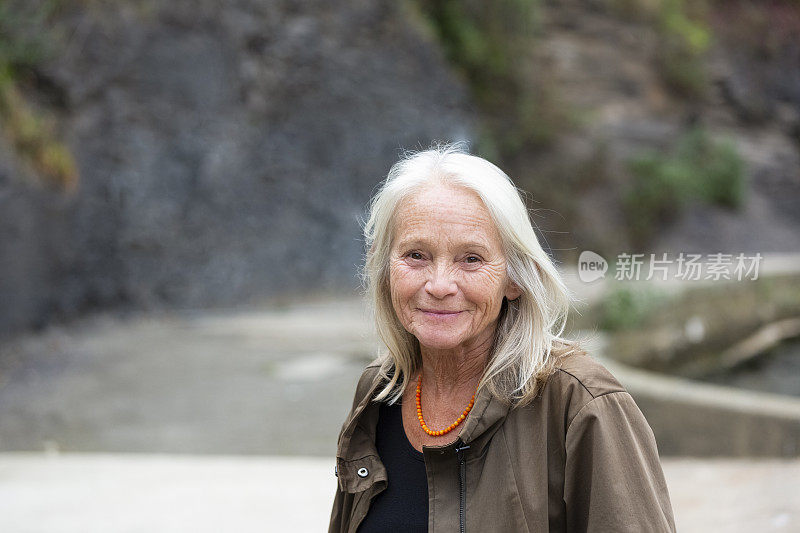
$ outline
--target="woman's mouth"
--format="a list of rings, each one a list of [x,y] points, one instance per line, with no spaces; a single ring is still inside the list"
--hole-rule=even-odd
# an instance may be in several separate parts
[[[420,309],[425,315],[434,318],[449,318],[458,315],[461,311],[444,310],[436,309]]]

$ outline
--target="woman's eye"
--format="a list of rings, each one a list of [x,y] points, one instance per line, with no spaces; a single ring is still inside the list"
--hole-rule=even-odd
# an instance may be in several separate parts
[[[412,259],[416,260],[420,260],[424,258],[423,257],[421,253],[417,252],[411,252],[407,255]]]
[[[473,264],[479,262],[480,262],[481,259],[479,257],[472,255],[474,256],[469,256],[465,259],[467,263],[469,263]]]

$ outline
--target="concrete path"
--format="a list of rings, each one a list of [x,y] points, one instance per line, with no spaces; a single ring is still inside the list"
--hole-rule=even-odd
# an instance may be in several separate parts
[[[103,454],[75,454],[50,456],[23,454],[0,454],[0,531],[11,533],[167,533],[266,532],[325,532],[335,484],[332,460],[296,457],[193,456]]]
[[[337,433],[351,404],[358,375],[376,350],[360,302],[353,297],[347,301],[325,302],[286,310],[224,311],[118,317],[106,314],[88,317],[65,326],[52,326],[42,333],[26,335],[0,346],[0,451],[158,452],[163,453],[333,455]]]
[[[331,458],[97,454],[0,454],[0,531],[12,533],[166,533],[234,531],[238,533],[273,531],[300,533],[326,531],[335,482]],[[800,461],[743,461],[664,459],[664,469],[670,489],[679,532],[716,533],[788,532],[800,530]]]

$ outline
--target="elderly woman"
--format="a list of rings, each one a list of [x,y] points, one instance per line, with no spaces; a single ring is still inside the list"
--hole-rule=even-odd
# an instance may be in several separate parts
[[[329,532],[403,532],[674,531],[672,511],[653,433],[631,396],[603,366],[562,335],[570,303],[569,294],[551,260],[539,244],[519,192],[508,177],[493,164],[450,145],[410,155],[394,165],[372,203],[365,231],[368,248],[364,276],[379,335],[388,350],[362,372],[352,408],[339,436],[337,458],[338,483]]]

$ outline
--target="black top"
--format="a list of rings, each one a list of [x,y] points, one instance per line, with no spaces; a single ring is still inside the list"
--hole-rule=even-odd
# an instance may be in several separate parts
[[[401,406],[399,402],[393,405],[382,404],[379,411],[379,418],[376,431],[376,445],[379,456],[387,471],[387,487],[373,499],[368,512],[358,529],[358,533],[382,533],[391,532],[428,533],[428,495],[427,478],[423,454],[415,449],[408,440],[403,426]]]

